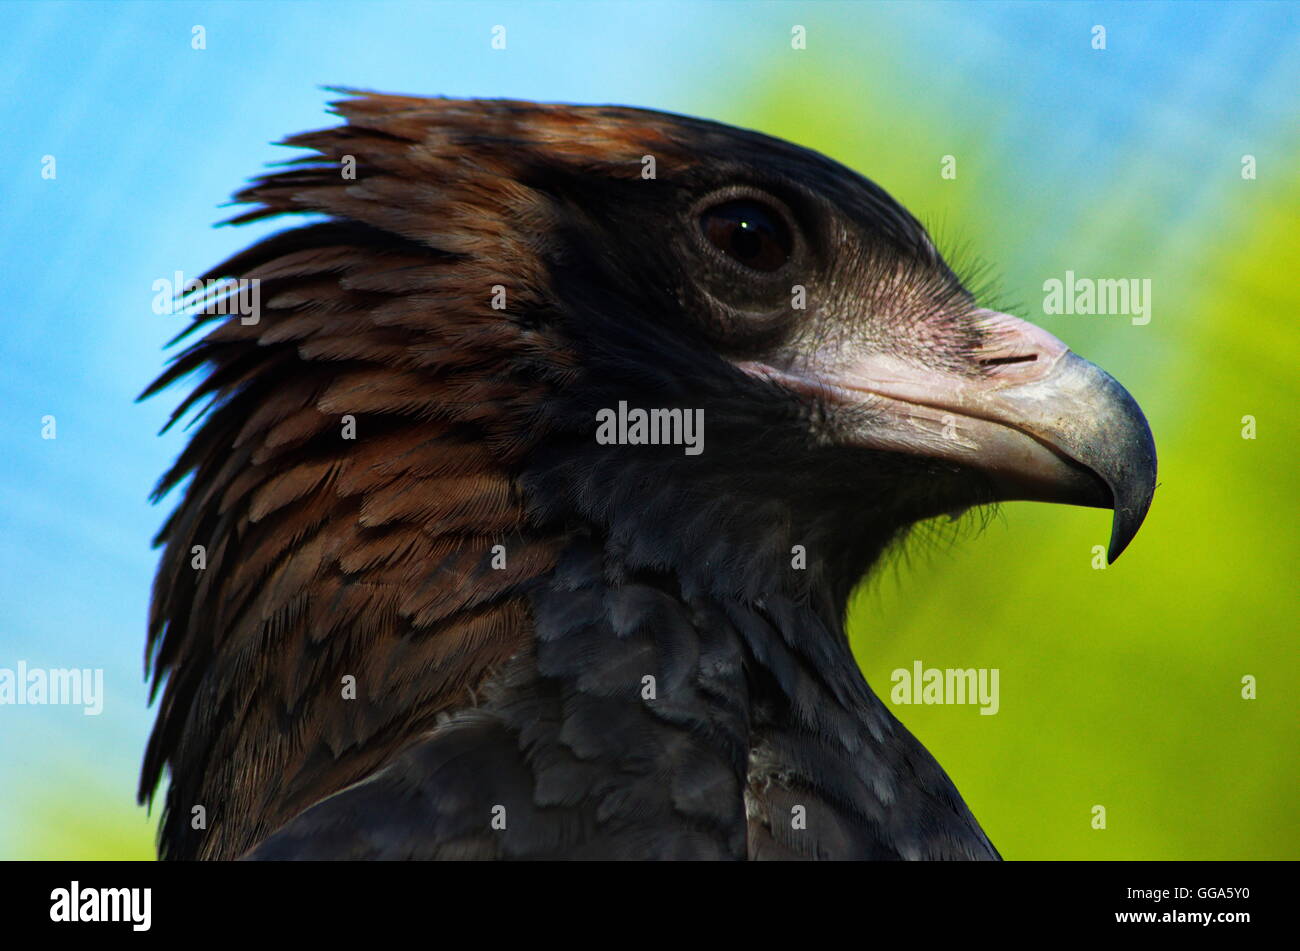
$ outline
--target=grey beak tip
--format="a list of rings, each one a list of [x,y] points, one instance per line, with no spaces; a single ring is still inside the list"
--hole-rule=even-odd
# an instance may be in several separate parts
[[[1113,564],[1134,538],[1143,523],[1151,502],[1151,495],[1148,494],[1142,502],[1136,505],[1116,506],[1107,558],[1109,564]]]
[[[1113,527],[1107,555],[1107,564],[1113,564],[1126,549],[1136,534],[1136,528],[1121,523],[1121,517],[1117,512],[1115,523]]]
[[[1128,546],[1142,525],[1151,505],[1156,487],[1157,461],[1153,436],[1144,418],[1133,402],[1133,415],[1128,417],[1134,425],[1126,445],[1121,452],[1122,460],[1119,470],[1125,475],[1111,482],[1115,508],[1108,554],[1108,564],[1113,563]]]

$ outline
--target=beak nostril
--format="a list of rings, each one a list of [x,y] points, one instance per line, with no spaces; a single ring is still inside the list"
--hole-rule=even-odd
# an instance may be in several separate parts
[[[982,365],[988,366],[1003,365],[1036,361],[1038,357],[1037,353],[1021,355],[983,359],[979,361]]]

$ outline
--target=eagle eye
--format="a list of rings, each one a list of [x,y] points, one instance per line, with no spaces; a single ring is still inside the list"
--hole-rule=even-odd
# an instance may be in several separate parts
[[[712,245],[725,255],[746,268],[767,273],[779,270],[790,258],[793,245],[791,232],[780,212],[764,203],[751,199],[727,200],[703,211],[699,219],[703,234]]]

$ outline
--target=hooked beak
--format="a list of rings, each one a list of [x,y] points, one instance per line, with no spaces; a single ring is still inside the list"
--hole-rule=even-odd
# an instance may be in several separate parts
[[[884,354],[837,356],[830,365],[806,373],[751,364],[743,369],[801,389],[814,389],[824,398],[870,408],[875,421],[856,441],[873,448],[951,461],[987,474],[999,501],[1036,500],[1114,509],[1108,561],[1113,562],[1136,535],[1151,504],[1156,482],[1156,452],[1150,428],[1133,397],[1109,374],[1075,354],[1047,331],[1008,315],[985,310],[980,316],[988,344],[974,357],[981,370],[976,374],[924,367]]]

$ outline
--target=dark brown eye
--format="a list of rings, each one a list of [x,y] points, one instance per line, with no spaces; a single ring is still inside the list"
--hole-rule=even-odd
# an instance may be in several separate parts
[[[774,272],[789,260],[792,244],[790,232],[781,215],[773,209],[757,201],[743,199],[724,202],[705,211],[701,216],[701,226],[704,234],[713,245],[729,257],[747,267],[760,272]]]

